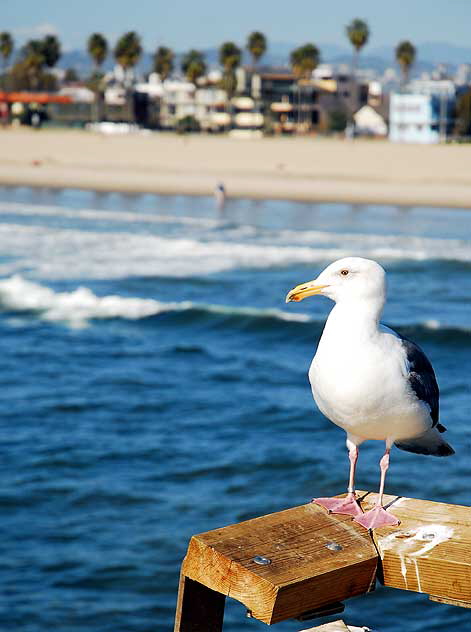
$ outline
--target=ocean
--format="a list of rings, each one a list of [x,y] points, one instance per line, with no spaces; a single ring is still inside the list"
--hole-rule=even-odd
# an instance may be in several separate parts
[[[28,632],[168,632],[172,630],[180,564],[191,535],[344,491],[349,467],[343,434],[314,408],[306,373],[331,304],[322,296],[286,306],[283,299],[290,288],[315,277],[325,265],[342,256],[355,255],[377,259],[388,271],[389,297],[383,321],[421,344],[434,365],[441,390],[441,420],[457,455],[446,460],[393,451],[386,486],[387,493],[468,505],[470,501],[471,445],[469,378],[471,371],[471,213],[448,209],[307,204],[284,201],[230,200],[222,211],[207,197],[104,194],[84,191],[2,188],[0,192],[0,337],[2,363],[1,442],[0,630]],[[430,602],[427,596],[378,587],[375,593],[346,602],[345,621],[384,632],[471,629],[471,611]],[[377,490],[382,444],[370,441],[362,446],[357,481],[359,489]],[[225,631],[264,630],[266,625],[246,618],[243,606],[227,601]],[[296,632],[304,625],[290,620],[274,627],[281,632]]]

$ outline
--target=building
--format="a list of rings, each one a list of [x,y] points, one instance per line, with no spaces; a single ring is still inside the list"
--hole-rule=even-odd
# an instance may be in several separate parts
[[[456,91],[453,82],[447,80],[433,81],[421,81],[417,80],[410,83],[407,87],[407,92],[391,94],[390,99],[389,126],[389,139],[394,142],[427,143],[436,143],[446,139],[451,132],[454,124],[454,112],[456,97]]]
[[[387,136],[388,128],[384,119],[371,105],[365,105],[353,115],[355,126],[355,133],[359,135],[379,137],[383,137]]]
[[[299,79],[288,69],[261,69],[255,73],[252,69],[238,68],[237,87],[239,93],[253,98],[256,104],[255,110],[263,114],[266,128],[270,128],[276,133],[291,133],[322,132],[336,128],[332,121],[343,120],[343,127],[353,112],[368,102],[369,96],[368,82],[357,82],[346,67],[341,66],[336,69],[329,65],[323,64],[315,69],[310,78]]]
[[[58,105],[67,106],[71,106],[72,100],[70,96],[40,92],[35,93],[23,91],[13,92],[0,91],[0,104],[1,119],[2,125],[11,122],[17,124],[21,123],[31,125],[38,127],[45,121],[50,119],[51,108]]]
[[[439,104],[434,96],[430,95],[393,93],[390,98],[389,133],[389,139],[394,142],[425,143],[436,143],[440,141],[439,118]]]
[[[471,64],[460,64],[457,69],[454,80],[458,86],[469,86],[471,83]]]

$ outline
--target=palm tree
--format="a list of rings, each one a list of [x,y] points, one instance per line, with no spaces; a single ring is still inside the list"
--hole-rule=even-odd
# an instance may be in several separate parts
[[[103,76],[100,69],[108,54],[108,43],[105,37],[100,33],[94,33],[87,39],[87,50],[94,63],[94,70],[89,81],[89,86],[95,94],[93,118],[97,123],[103,118],[104,98],[104,93]]]
[[[19,57],[10,72],[10,78],[14,89],[25,90],[39,90],[37,89],[52,91],[57,88],[57,83],[54,75],[45,71],[47,67],[52,68],[57,62],[60,57],[60,43],[56,36],[50,35],[40,39],[30,40],[21,48]]]
[[[51,68],[54,67],[61,56],[61,48],[60,43],[58,39],[55,35],[46,35],[42,41],[42,52],[44,59],[45,65]]]
[[[23,72],[28,84],[29,89],[37,90],[40,85],[45,63],[43,40],[29,40],[22,48],[20,53],[21,55],[20,68],[16,68],[17,64],[15,65],[14,70],[20,70],[20,74]]]
[[[136,32],[130,31],[121,36],[118,41],[113,52],[115,58],[118,64],[126,71],[134,67],[140,59],[142,52],[142,47],[140,39]]]
[[[294,75],[299,79],[307,79],[311,76],[313,71],[318,65],[320,57],[319,49],[313,44],[308,43],[293,50],[290,55],[290,62]]]
[[[192,49],[182,57],[181,68],[187,79],[196,86],[197,84],[197,80],[206,73],[206,65],[203,54],[196,50]]]
[[[21,50],[21,55],[23,59],[29,58],[33,63],[42,68],[45,66],[51,68],[55,66],[61,55],[61,47],[58,38],[54,35],[49,35],[40,40],[30,40],[25,44]]]
[[[12,35],[8,32],[0,32],[0,54],[2,58],[3,62],[3,73],[5,73],[6,69],[7,62],[12,53],[14,45]]]
[[[164,46],[160,46],[157,50],[154,56],[154,71],[159,74],[160,78],[162,82],[169,77],[173,70],[174,62],[174,54],[172,50]]]
[[[107,56],[108,52],[108,43],[105,37],[100,33],[93,33],[88,39],[87,44],[87,48],[88,52],[94,63],[95,69],[95,74],[98,73],[100,68]]]
[[[358,89],[356,83],[356,72],[358,65],[360,51],[366,44],[369,38],[370,33],[368,25],[366,21],[356,18],[350,24],[346,26],[346,34],[354,49],[352,61],[350,99],[350,117],[353,118],[353,112],[357,109],[358,103]]]
[[[359,54],[361,50],[366,44],[369,38],[370,33],[368,25],[366,22],[360,19],[356,18],[346,27],[346,33],[348,38],[354,49],[353,66],[355,71],[357,67]]]
[[[266,38],[264,34],[258,31],[254,31],[248,36],[246,48],[250,53],[252,57],[253,62],[253,66],[256,66],[260,58],[262,57],[266,50],[267,46]]]
[[[135,117],[133,109],[131,105],[131,100],[130,83],[127,71],[135,66],[141,57],[142,49],[140,38],[135,31],[130,31],[121,36],[116,44],[113,52],[115,59],[124,71],[124,82],[126,89],[126,104],[129,118],[135,122]]]
[[[310,78],[314,69],[317,67],[320,59],[320,53],[318,48],[313,44],[307,43],[293,50],[290,55],[290,63],[294,74],[298,80],[298,123],[300,123],[301,103],[301,80]]]
[[[223,68],[226,73],[230,72],[234,72],[236,68],[240,65],[241,55],[241,50],[235,43],[231,42],[224,42],[221,46],[219,50],[219,60]]]
[[[400,42],[397,46],[395,50],[395,56],[397,61],[401,68],[402,76],[402,85],[406,84],[409,78],[410,69],[414,62],[416,57],[416,49],[410,41],[405,40]]]
[[[223,69],[223,76],[221,84],[222,87],[226,92],[228,99],[232,98],[236,90],[236,79],[235,72],[241,61],[241,49],[233,42],[228,41],[222,44],[219,49],[219,61]]]
[[[181,61],[181,69],[189,82],[193,83],[195,89],[193,93],[194,108],[196,111],[196,92],[197,82],[199,78],[205,75],[207,67],[202,52],[192,49],[184,55]],[[196,116],[194,116],[195,120]]]

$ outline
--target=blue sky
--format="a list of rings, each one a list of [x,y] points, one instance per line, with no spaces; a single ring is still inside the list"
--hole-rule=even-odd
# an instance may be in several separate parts
[[[133,3],[128,0],[82,0],[75,2],[52,0],[0,0],[0,30],[11,30],[18,42],[53,31],[59,35],[65,49],[82,48],[87,37],[93,31],[103,32],[112,42],[125,30],[135,30],[141,34],[145,48],[152,50],[159,44],[166,44],[178,50],[194,47],[214,46],[229,38],[243,44],[248,33],[255,29],[263,31],[271,41],[298,43],[307,42],[341,44],[345,42],[344,27],[354,16],[368,20],[372,33],[370,47],[395,45],[400,39],[409,38],[417,44],[429,41],[439,41],[464,46],[470,45],[471,0],[410,0],[406,2],[387,2],[383,0],[333,0],[329,1],[311,0],[282,1],[278,0],[239,0],[229,3],[206,0],[139,0]]]

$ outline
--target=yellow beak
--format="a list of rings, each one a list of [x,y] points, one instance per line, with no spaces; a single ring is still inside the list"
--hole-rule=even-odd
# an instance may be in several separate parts
[[[306,283],[301,284],[289,291],[286,297],[286,303],[293,301],[300,301],[307,297],[319,294],[321,293],[323,288],[327,287],[327,285],[320,285],[315,281],[311,281]]]

